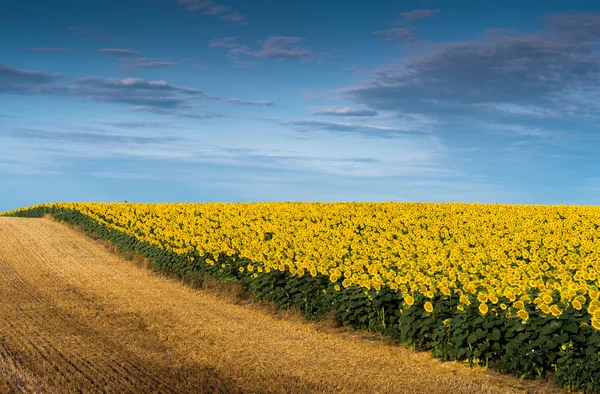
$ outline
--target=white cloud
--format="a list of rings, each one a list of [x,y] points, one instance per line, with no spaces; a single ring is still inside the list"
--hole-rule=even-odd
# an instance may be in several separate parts
[[[344,107],[342,108],[318,108],[311,111],[311,114],[318,115],[327,115],[347,117],[370,117],[378,115],[377,111],[370,110],[366,109],[356,109],[349,107]]]

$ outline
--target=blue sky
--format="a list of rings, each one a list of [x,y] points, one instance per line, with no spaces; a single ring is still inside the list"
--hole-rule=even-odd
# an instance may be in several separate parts
[[[600,205],[600,20],[600,4],[592,1],[372,1],[368,2],[328,1],[155,0],[65,1],[3,1],[0,13],[0,156],[0,211],[53,201],[457,201],[482,203]]]

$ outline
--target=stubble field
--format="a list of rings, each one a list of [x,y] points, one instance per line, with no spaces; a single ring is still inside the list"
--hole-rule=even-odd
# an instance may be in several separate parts
[[[564,392],[551,384],[538,381],[526,381],[479,368],[468,368],[456,362],[440,362],[427,353],[419,353],[375,339],[367,334],[304,321],[292,312],[275,313],[262,306],[211,292],[196,290],[137,266],[109,252],[104,245],[62,224],[46,219],[0,218],[0,383],[0,392],[51,393],[57,392],[272,393],[557,393]]]

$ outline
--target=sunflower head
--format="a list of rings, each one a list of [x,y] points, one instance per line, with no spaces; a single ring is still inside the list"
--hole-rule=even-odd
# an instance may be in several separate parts
[[[428,301],[424,304],[424,307],[425,311],[429,312],[429,313],[433,312],[434,309],[432,303]]]
[[[527,311],[523,309],[522,309],[518,311],[517,314],[522,320],[527,321],[528,321],[529,317],[529,315]]]
[[[480,303],[479,308],[478,308],[480,313],[483,315],[487,314],[488,310],[488,307],[486,303]]]

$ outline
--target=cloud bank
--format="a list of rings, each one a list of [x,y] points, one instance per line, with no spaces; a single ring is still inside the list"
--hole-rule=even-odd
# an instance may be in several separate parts
[[[371,72],[365,80],[358,85],[338,90],[344,99],[378,110],[418,113],[467,113],[474,116],[484,108],[525,116],[536,116],[540,114],[590,114],[600,109],[600,56],[595,45],[600,38],[600,14],[551,14],[544,17],[545,29],[534,33],[528,33],[494,36],[479,40],[433,44],[427,48],[410,54],[391,65]],[[422,16],[428,13],[422,12],[405,16],[405,20]]]

